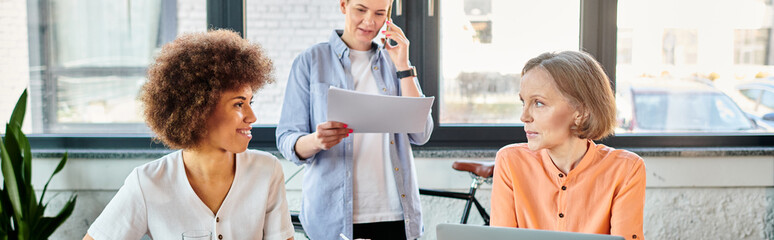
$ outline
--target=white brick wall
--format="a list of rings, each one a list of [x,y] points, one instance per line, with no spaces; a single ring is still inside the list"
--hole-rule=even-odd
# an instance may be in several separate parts
[[[29,84],[29,66],[27,32],[27,21],[26,0],[0,0],[0,123],[2,123],[2,127],[0,127],[0,134],[5,132],[5,125],[10,117],[12,111],[18,98],[22,92]],[[24,125],[25,132],[30,130],[29,110]]]
[[[303,0],[269,1],[247,1],[246,11],[246,38],[252,42],[260,43],[274,62],[276,82],[266,87],[257,93],[254,106],[259,124],[274,124],[278,123],[287,80],[293,60],[302,51],[317,43],[327,41],[332,30],[336,28],[343,28],[344,18],[338,8],[337,1]]]
[[[177,29],[178,35],[181,33],[192,32],[201,32],[206,31],[206,0],[178,0],[177,3],[178,31]]]

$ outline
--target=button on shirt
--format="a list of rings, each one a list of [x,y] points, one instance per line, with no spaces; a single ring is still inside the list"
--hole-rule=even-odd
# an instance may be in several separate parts
[[[353,133],[353,170],[353,223],[366,223],[403,220],[403,216],[397,189],[393,175],[391,171],[392,165],[389,154],[389,133]],[[375,51],[360,51],[350,49],[351,75],[353,79],[356,91],[369,94],[378,95],[378,87],[372,69],[378,70],[370,67]]]
[[[287,84],[281,116],[276,132],[277,146],[285,158],[298,164],[306,164],[304,182],[302,186],[303,198],[300,220],[311,239],[340,239],[339,234],[343,234],[352,240],[353,208],[353,137],[344,138],[342,142],[331,148],[320,152],[308,159],[299,159],[294,148],[299,137],[315,132],[317,125],[327,121],[327,92],[330,86],[354,90],[354,82],[349,74],[351,66],[348,47],[340,38],[341,30],[333,30],[328,42],[317,44],[302,52],[294,61]],[[423,144],[429,140],[433,127],[432,116],[428,114],[424,132],[405,134],[388,134],[390,143],[389,152],[392,166],[401,170],[392,172],[399,194],[406,195],[400,199],[408,239],[414,239],[420,236],[422,228],[421,213],[418,188],[410,144]],[[377,86],[384,91],[379,94],[400,96],[400,82],[396,74],[396,69],[385,50],[378,50],[372,60],[371,66],[376,66],[373,71]],[[372,44],[372,49],[377,48],[377,44]]]
[[[491,205],[492,212],[491,225],[510,227],[618,235],[631,240],[643,234],[643,215],[646,175],[644,161],[636,154],[623,150],[618,150],[589,141],[589,148],[577,166],[567,174],[562,173],[554,164],[546,150],[534,152],[529,149],[526,143],[509,145],[499,150],[496,159]]]
[[[214,214],[198,197],[188,182],[182,157],[182,151],[177,151],[134,169],[126,179],[124,184],[88,230],[88,234],[95,239],[139,239],[146,234],[155,239],[180,239],[182,232],[200,230],[210,231],[217,239],[290,239],[295,231],[292,226],[285,196],[284,178],[281,166],[275,157],[265,152],[252,150],[236,154],[236,171],[232,185],[218,212]]]

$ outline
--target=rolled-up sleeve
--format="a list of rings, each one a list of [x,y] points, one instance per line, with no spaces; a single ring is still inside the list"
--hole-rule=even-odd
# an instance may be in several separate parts
[[[413,133],[409,133],[408,136],[411,143],[417,145],[422,145],[428,142],[430,138],[434,128],[434,124],[432,116],[432,107],[426,119],[425,128],[423,132]],[[417,87],[422,97],[425,97],[417,78],[414,78],[414,83]],[[397,79],[397,75],[395,80],[398,84],[398,90],[400,93],[400,79]],[[399,94],[402,95],[402,93]],[[393,67],[394,69],[394,64]]]
[[[434,124],[432,116],[432,111],[430,111],[427,116],[425,129],[423,132],[415,133],[409,133],[408,136],[411,143],[417,145],[422,145],[429,141],[432,132],[434,127]]]
[[[310,67],[307,58],[302,52],[294,61],[288,79],[280,120],[276,130],[276,143],[279,150],[285,159],[300,165],[314,160],[314,156],[307,159],[300,159],[296,153],[295,148],[295,144],[299,138],[305,135],[310,134],[312,130],[310,112]]]

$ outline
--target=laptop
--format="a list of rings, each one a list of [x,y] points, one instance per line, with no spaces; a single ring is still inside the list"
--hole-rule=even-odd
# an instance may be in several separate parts
[[[436,227],[438,240],[463,240],[486,239],[531,240],[535,239],[544,240],[566,240],[570,239],[575,240],[625,240],[620,236],[567,232],[550,231],[518,228],[494,227],[457,224],[440,224]]]

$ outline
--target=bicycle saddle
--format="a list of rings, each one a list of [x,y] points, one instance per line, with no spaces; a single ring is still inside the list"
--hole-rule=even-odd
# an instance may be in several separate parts
[[[459,171],[467,171],[482,177],[488,178],[493,176],[494,166],[495,165],[494,161],[490,162],[473,161],[465,160],[460,160],[453,163],[452,168]]]

